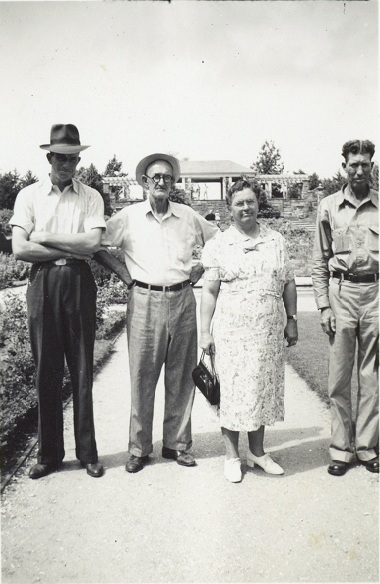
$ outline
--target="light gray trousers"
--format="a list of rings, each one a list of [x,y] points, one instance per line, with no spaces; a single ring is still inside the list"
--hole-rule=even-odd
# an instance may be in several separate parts
[[[332,434],[329,452],[332,460],[351,462],[356,452],[357,458],[364,461],[370,460],[376,456],[375,448],[379,438],[379,398],[378,375],[378,346],[379,336],[378,313],[378,282],[360,284],[343,281],[340,287],[338,280],[332,279],[329,288],[330,304],[336,318],[336,334],[330,338],[329,367],[328,381],[332,423]],[[358,372],[358,394],[355,436],[353,431],[351,393],[351,379],[355,356],[356,343],[358,348],[357,368]]]
[[[165,366],[165,405],[163,427],[163,445],[174,450],[187,450],[192,446],[191,429],[191,413],[194,397],[194,384],[192,380],[192,371],[196,365],[197,355],[196,301],[191,287],[187,286],[181,290],[173,292],[153,291],[135,286],[130,293],[127,314],[127,326],[131,382],[131,404],[129,442],[129,453],[141,457],[152,453],[152,431],[156,385],[163,365]]]

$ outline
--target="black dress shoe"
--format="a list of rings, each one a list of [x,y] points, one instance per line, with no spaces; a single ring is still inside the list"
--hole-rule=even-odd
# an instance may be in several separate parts
[[[29,477],[32,479],[38,479],[43,477],[51,473],[56,471],[59,467],[61,465],[46,464],[38,463],[31,467],[29,471]]]
[[[188,467],[196,466],[196,462],[193,456],[187,452],[183,451],[168,449],[170,448],[162,447],[162,455],[164,458],[176,460],[177,464]]]
[[[367,461],[362,461],[361,459],[360,463],[365,466],[367,470],[373,473],[379,473],[379,461],[378,457],[377,457]]]
[[[92,477],[97,478],[101,477],[104,473],[104,469],[102,465],[98,462],[94,463],[86,463],[82,466],[85,466],[88,475]]]
[[[349,465],[349,463],[342,461],[333,460],[329,466],[328,467],[328,473],[335,476],[341,476],[345,474],[348,469]]]
[[[127,461],[125,466],[125,470],[130,473],[134,473],[138,472],[143,469],[145,463],[149,460],[149,456],[139,457],[134,455],[130,455],[129,459]]]

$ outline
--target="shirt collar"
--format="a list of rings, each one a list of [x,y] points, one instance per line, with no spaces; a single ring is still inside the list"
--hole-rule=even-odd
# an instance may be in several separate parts
[[[229,229],[224,232],[228,244],[232,245],[238,243],[244,243],[249,242],[249,244],[255,246],[259,243],[264,241],[268,241],[274,239],[274,233],[272,229],[271,229],[262,222],[258,222],[260,229],[260,234],[257,239],[253,240],[248,236],[240,232],[233,224]]]
[[[49,174],[46,178],[41,181],[40,187],[42,194],[47,195],[51,194],[52,192],[56,192],[53,188],[54,185],[52,184],[51,179]],[[73,178],[71,187],[73,191],[77,194],[79,194],[79,182],[77,179]]]
[[[345,183],[342,187],[339,193],[338,198],[338,205],[342,205],[345,200],[352,204],[355,199],[353,195],[349,184]],[[378,193],[374,189],[370,188],[368,195],[364,200],[365,201],[369,199],[374,206],[378,209]]]
[[[182,216],[181,209],[182,205],[180,204],[176,204],[169,200],[168,201],[168,208],[166,213],[163,218],[167,218],[173,215],[179,218]],[[150,212],[153,216],[154,214],[153,209],[152,209],[149,197],[142,203],[145,207],[145,213],[147,216]]]

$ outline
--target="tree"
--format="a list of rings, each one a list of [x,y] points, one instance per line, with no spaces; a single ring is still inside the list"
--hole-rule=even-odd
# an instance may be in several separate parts
[[[76,173],[76,178],[85,184],[93,188],[99,192],[103,199],[104,203],[104,207],[105,215],[111,216],[112,210],[110,203],[110,199],[108,193],[104,193],[102,177],[99,173],[94,164],[91,163],[88,168],[82,167],[79,168]]]
[[[316,189],[319,185],[321,181],[317,173],[313,172],[309,177],[309,189],[312,190]]]
[[[273,141],[266,141],[263,145],[260,151],[256,162],[251,165],[251,168],[255,170],[259,174],[280,174],[284,171],[284,166],[281,160],[281,155],[279,149],[277,149]]]
[[[108,162],[102,177],[125,177],[129,174],[122,172],[122,162],[117,159],[115,154],[112,159]],[[119,201],[120,191],[121,190],[119,186],[110,185],[108,188],[111,195],[114,200]],[[109,203],[111,209],[111,203]]]
[[[322,184],[323,192],[325,196],[332,194],[340,190],[347,181],[345,177],[338,171],[332,178],[328,179],[324,179],[321,184]]]
[[[24,176],[21,178],[16,169],[12,172],[8,172],[0,176],[0,209],[13,209],[15,200],[18,193],[21,189],[31,184],[35,183],[37,179],[29,169]]]
[[[110,159],[108,163],[102,176],[110,177],[127,176],[127,173],[122,172],[121,170],[122,166],[122,162],[117,159],[115,154],[112,159]]]

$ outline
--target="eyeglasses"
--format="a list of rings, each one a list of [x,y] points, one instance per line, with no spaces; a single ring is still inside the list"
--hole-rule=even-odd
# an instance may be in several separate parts
[[[147,179],[148,178],[154,182],[156,184],[158,184],[162,178],[165,184],[171,184],[173,177],[169,174],[156,174],[152,177],[151,177],[147,175]]]
[[[77,154],[73,155],[64,154],[58,153],[52,153],[56,160],[62,162],[68,162],[72,163],[77,162],[81,159],[80,158]]]

